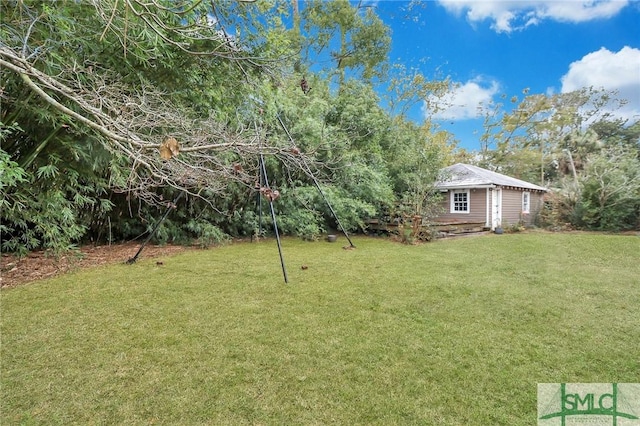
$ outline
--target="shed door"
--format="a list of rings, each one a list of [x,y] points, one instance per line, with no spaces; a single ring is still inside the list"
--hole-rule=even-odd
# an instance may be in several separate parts
[[[496,228],[501,226],[502,204],[502,192],[501,188],[495,188],[492,192],[492,225],[491,229],[494,230]]]

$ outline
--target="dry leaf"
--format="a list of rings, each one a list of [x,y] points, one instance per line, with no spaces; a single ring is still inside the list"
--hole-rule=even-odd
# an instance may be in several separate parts
[[[169,160],[173,157],[179,155],[179,144],[175,138],[171,137],[166,137],[160,146],[160,154],[161,158],[165,160]]]
[[[170,149],[163,144],[163,145],[160,146],[160,155],[163,160],[167,160],[171,159],[172,155]]]

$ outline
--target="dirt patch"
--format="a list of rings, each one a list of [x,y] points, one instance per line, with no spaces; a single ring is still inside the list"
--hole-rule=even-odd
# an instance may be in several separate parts
[[[140,247],[140,243],[128,243],[100,246],[85,246],[76,251],[70,252],[58,257],[49,256],[42,252],[33,252],[22,258],[2,253],[0,264],[0,286],[5,287],[15,286],[81,269],[89,268],[101,265],[119,263],[123,263],[134,256]],[[137,259],[153,258],[170,255],[194,249],[186,246],[170,245],[147,245]]]

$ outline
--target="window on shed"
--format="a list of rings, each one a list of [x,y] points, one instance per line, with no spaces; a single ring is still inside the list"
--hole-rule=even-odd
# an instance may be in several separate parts
[[[528,192],[523,192],[522,195],[522,213],[526,214],[530,213],[530,193]]]
[[[469,190],[453,190],[451,196],[451,213],[469,213]]]

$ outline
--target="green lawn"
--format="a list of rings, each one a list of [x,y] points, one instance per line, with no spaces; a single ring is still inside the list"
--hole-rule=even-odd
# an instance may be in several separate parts
[[[68,275],[2,291],[0,424],[334,424],[535,425],[537,382],[640,382],[640,238],[635,236],[529,233],[445,240],[418,246],[406,246],[381,239],[355,238],[356,250],[343,250],[344,238],[333,244],[285,239],[283,245],[290,283],[283,283],[275,241],[244,243],[164,258],[161,266],[143,256],[136,265],[115,265]]]

